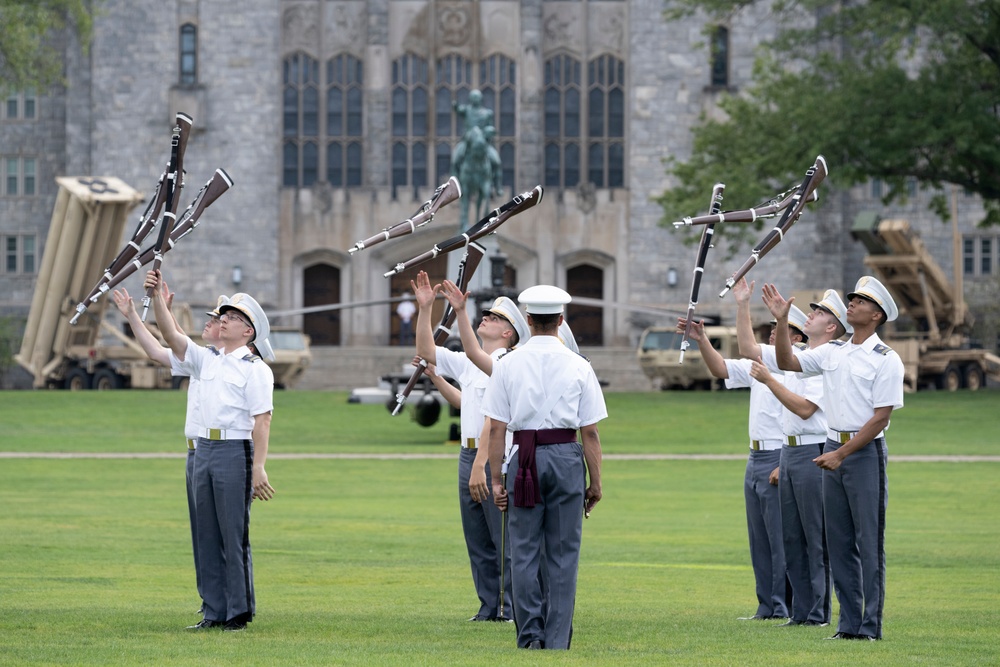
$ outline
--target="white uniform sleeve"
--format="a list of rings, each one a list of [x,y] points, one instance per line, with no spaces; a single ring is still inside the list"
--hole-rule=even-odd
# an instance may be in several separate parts
[[[889,352],[886,356],[885,362],[877,373],[873,387],[873,408],[889,406],[898,409],[903,407],[904,381],[904,366],[898,355],[894,352]]]
[[[482,411],[485,416],[504,423],[509,423],[511,419],[509,398],[506,389],[506,381],[507,377],[506,365],[499,359],[493,366],[493,370],[486,387],[482,405]]]
[[[729,376],[725,381],[725,386],[729,389],[750,387],[753,380],[750,374],[752,363],[750,359],[726,359],[725,362]]]

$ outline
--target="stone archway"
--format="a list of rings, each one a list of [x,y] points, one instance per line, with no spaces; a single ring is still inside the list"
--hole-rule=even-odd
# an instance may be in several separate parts
[[[303,285],[302,304],[304,308],[340,303],[341,285],[341,270],[337,267],[323,262],[306,267],[303,271]],[[312,346],[339,346],[341,342],[341,310],[331,310],[320,312],[303,314],[303,331],[310,336]]]
[[[567,307],[566,319],[572,330],[579,346],[603,346],[603,308],[595,306],[585,306],[572,303]],[[599,267],[589,264],[581,264],[566,270],[566,289],[571,295],[600,300],[604,299],[604,271]]]

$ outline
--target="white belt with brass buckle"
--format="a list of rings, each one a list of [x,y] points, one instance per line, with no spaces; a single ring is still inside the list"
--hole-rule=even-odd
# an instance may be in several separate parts
[[[202,437],[208,440],[241,440],[252,439],[252,431],[245,430],[225,429],[204,429]]]
[[[839,431],[832,429],[828,429],[828,439],[841,444],[845,444],[853,438],[859,432],[849,432]],[[872,440],[884,437],[884,431],[881,431],[873,437]]]
[[[801,435],[790,435],[786,436],[787,446],[794,447],[803,445],[824,444],[827,438],[823,435],[807,434]]]
[[[463,448],[468,449],[476,449],[478,440],[477,438],[464,438]]]
[[[188,438],[189,439],[186,439],[188,450],[195,450],[196,448],[196,441],[197,440]]]
[[[753,451],[769,451],[779,449],[784,445],[783,441],[779,440],[752,440],[750,444],[750,449]]]

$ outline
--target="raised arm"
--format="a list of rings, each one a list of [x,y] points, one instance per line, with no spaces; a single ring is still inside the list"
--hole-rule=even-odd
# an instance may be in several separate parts
[[[800,372],[802,368],[798,360],[793,354],[788,325],[788,315],[794,297],[786,301],[777,290],[773,284],[764,284],[762,288],[762,299],[776,320],[775,329],[775,343],[776,363],[781,370]]]
[[[125,288],[113,292],[114,301],[120,313],[126,318],[130,325],[136,340],[150,359],[164,366],[170,367],[170,350],[166,348],[155,338],[142,321],[134,305],[134,301]]]
[[[433,304],[435,299],[435,295],[440,286],[431,287],[426,271],[419,271],[416,282],[410,281],[418,307],[415,331],[416,354],[430,364],[436,363],[436,348],[434,341],[431,321]]]
[[[819,408],[816,404],[804,397],[791,391],[781,382],[777,380],[761,362],[760,357],[753,361],[750,373],[751,377],[766,385],[783,406],[801,419],[805,420],[812,416]]]
[[[689,338],[697,343],[703,360],[714,377],[721,379],[728,379],[728,369],[722,356],[712,345],[705,333],[703,321],[693,322],[689,334]],[[687,320],[683,318],[678,318],[677,333],[683,333],[687,325]]]
[[[758,359],[761,355],[760,346],[754,335],[750,311],[750,302],[755,282],[748,282],[743,278],[734,285],[733,291],[737,305],[737,312],[736,323],[739,354],[743,357],[751,359]]]
[[[467,303],[470,292],[463,293],[456,284],[449,280],[445,280],[442,284],[441,290],[455,311],[464,353],[474,365],[488,375],[492,375],[492,357],[483,350],[470,321],[467,312]]]
[[[432,364],[428,364],[423,372],[430,378],[432,383],[445,400],[453,407],[457,409],[461,409],[461,390],[450,383],[443,377],[437,374],[436,367]],[[419,364],[415,358],[414,365]]]
[[[173,317],[167,305],[160,288],[161,274],[159,270],[150,270],[147,274],[144,286],[147,290],[153,288],[152,298],[156,319],[165,341],[179,360],[183,361],[187,346],[187,337],[180,333],[174,324]]]

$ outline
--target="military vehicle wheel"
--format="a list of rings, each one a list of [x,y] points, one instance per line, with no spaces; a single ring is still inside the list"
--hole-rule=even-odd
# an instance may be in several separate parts
[[[984,375],[982,370],[977,364],[971,364],[966,367],[964,375],[964,386],[970,391],[976,391],[982,388],[984,384]]]
[[[953,364],[949,364],[946,368],[941,377],[939,383],[939,388],[948,391],[955,391],[961,388],[962,384],[962,376],[959,367]]]
[[[121,389],[124,383],[121,377],[111,369],[104,368],[95,372],[93,379],[93,388],[97,390],[108,390]]]
[[[188,376],[174,376],[171,381],[172,388],[185,391],[189,388],[190,379]]]
[[[69,390],[75,391],[84,390],[88,390],[92,388],[93,378],[84,368],[72,368],[66,375],[64,382],[64,387]]]

